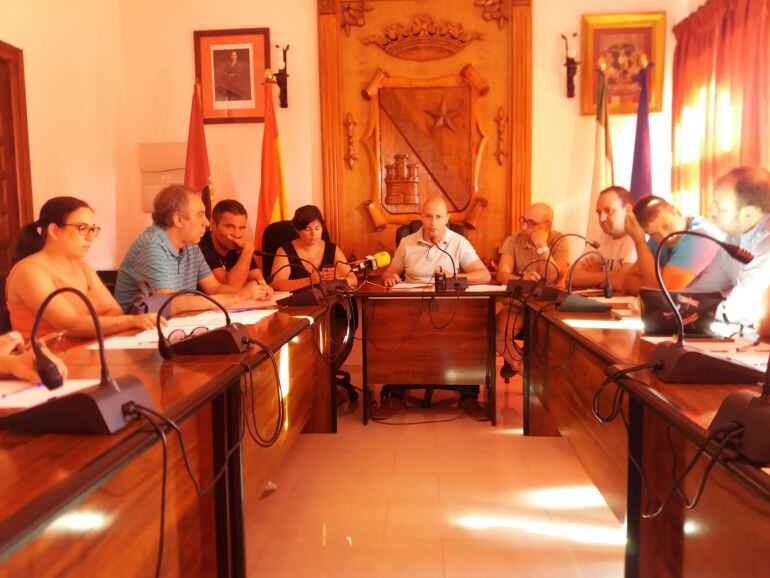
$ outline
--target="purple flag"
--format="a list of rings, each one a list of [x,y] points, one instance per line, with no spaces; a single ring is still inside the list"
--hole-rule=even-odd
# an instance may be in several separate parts
[[[649,119],[648,84],[648,71],[653,64],[651,63],[640,71],[638,78],[641,87],[638,108],[635,142],[631,180],[630,190],[634,203],[644,197],[652,194],[651,173],[651,161]]]

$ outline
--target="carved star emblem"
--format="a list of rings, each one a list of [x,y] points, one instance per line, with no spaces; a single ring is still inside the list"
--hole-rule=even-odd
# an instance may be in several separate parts
[[[432,132],[438,128],[444,127],[453,132],[455,132],[455,130],[452,119],[461,112],[457,110],[449,110],[446,104],[443,95],[440,104],[438,108],[433,110],[425,110],[424,112],[431,116],[433,119],[433,124],[430,131]]]

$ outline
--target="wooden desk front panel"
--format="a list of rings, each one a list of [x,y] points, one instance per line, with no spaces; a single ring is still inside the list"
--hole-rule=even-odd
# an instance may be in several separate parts
[[[554,435],[554,429],[568,440],[593,482],[601,492],[617,519],[622,522],[625,518],[627,493],[627,433],[620,418],[608,424],[599,423],[592,415],[592,399],[599,385],[605,378],[604,369],[607,364],[583,344],[557,327],[549,320],[541,316],[537,320],[537,331],[530,332],[529,353],[529,414],[527,435]],[[608,412],[608,402],[615,390],[611,385],[603,397],[602,412]]]
[[[770,534],[770,501],[766,490],[753,483],[735,469],[719,464],[712,470],[701,499],[696,508],[687,510],[680,496],[674,497],[659,517],[641,520],[640,537],[639,576],[701,578],[735,576],[764,576],[770,574],[770,549],[767,544]],[[672,468],[675,456],[678,475],[695,454],[696,446],[655,412],[644,410],[643,467],[652,498],[648,509],[656,509],[673,484]],[[684,489],[689,500],[694,496],[709,459],[707,455],[702,457],[685,480]]]
[[[159,441],[94,490],[62,511],[36,534],[2,561],[2,575],[7,578],[82,577],[108,576],[126,578],[146,578],[154,575],[159,536],[162,464],[162,448]],[[199,499],[185,470],[176,436],[169,434],[168,476],[164,547],[162,576],[211,578],[217,574],[214,491]],[[212,481],[212,411],[209,403],[180,424],[185,440],[193,471],[203,485]]]
[[[283,387],[287,412],[281,435],[276,444],[268,448],[261,447],[248,437],[244,443],[242,458],[242,488],[244,519],[244,547],[246,571],[246,576],[255,576],[255,568],[264,537],[271,527],[272,520],[257,517],[258,501],[277,466],[281,463],[301,432],[311,433],[329,433],[336,430],[335,420],[336,400],[330,378],[331,374],[330,366],[316,349],[316,345],[328,356],[328,339],[323,324],[309,327],[280,349],[277,355],[282,371],[282,379],[288,377]],[[258,365],[253,371],[256,415],[263,437],[268,437],[272,433],[277,415],[277,399],[272,364],[267,361]],[[251,394],[247,398],[247,409],[251,405]]]
[[[464,296],[441,298],[431,297],[408,299],[404,297],[364,299],[366,372],[368,384],[386,383],[403,384],[444,384],[453,385],[486,383],[489,352],[489,297],[472,298]]]

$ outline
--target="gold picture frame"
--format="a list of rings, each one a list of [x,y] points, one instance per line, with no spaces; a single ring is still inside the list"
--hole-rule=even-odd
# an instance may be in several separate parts
[[[608,110],[610,114],[631,114],[637,112],[639,84],[636,78],[645,58],[652,64],[648,78],[649,112],[658,112],[662,110],[662,104],[665,63],[666,13],[662,12],[627,14],[601,14],[583,15],[581,25],[582,59],[581,86],[581,115],[596,115],[598,69],[602,58],[607,82]]]

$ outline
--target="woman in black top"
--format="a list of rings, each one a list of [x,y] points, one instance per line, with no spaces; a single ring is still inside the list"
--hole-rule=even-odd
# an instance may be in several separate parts
[[[299,237],[278,249],[272,268],[273,280],[271,284],[277,291],[292,291],[307,287],[310,283],[315,284],[321,280],[346,279],[351,288],[357,284],[357,278],[348,265],[344,264],[345,257],[341,250],[332,243],[323,240],[324,221],[319,208],[313,205],[306,205],[296,210],[292,223]],[[320,277],[306,261],[312,263],[320,273]]]

